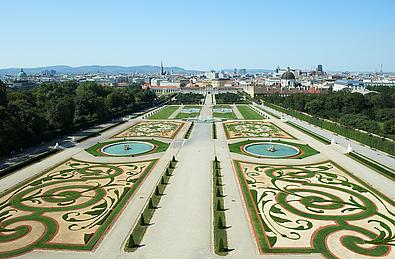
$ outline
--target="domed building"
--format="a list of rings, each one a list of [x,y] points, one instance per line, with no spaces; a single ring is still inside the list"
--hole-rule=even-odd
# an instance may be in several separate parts
[[[285,72],[281,75],[280,84],[282,88],[294,88],[296,85],[296,80],[295,76],[292,71],[291,73],[289,66],[286,72]]]
[[[17,74],[16,79],[13,83],[12,88],[23,89],[35,87],[37,85],[33,82],[29,82],[27,74],[23,71],[23,68],[21,68],[21,71]]]
[[[21,71],[17,74],[17,78],[16,81],[28,81],[28,79],[27,75],[23,70],[23,68],[21,68]]]

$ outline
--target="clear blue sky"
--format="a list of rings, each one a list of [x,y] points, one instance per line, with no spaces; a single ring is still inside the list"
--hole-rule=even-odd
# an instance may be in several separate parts
[[[274,68],[278,65],[282,67],[311,68],[323,63],[325,70],[372,71],[379,70],[381,63],[384,71],[395,71],[395,0],[209,0],[185,0],[181,1],[163,0],[132,0],[126,1],[74,0],[1,0],[0,29],[0,67],[31,67],[63,64],[74,66],[95,64],[132,65],[153,64],[158,65],[162,59],[166,66],[180,66],[191,69],[246,68]]]

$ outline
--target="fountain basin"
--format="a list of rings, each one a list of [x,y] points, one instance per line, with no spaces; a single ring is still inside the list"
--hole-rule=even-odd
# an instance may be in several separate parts
[[[294,156],[299,154],[300,153],[299,149],[293,146],[281,143],[263,142],[255,142],[257,143],[253,143],[246,145],[242,148],[244,152],[252,155],[260,157],[273,158],[285,158]],[[270,151],[270,149],[273,145],[275,151]]]
[[[137,155],[145,153],[152,151],[155,147],[156,146],[152,144],[147,142],[141,141],[123,141],[121,142],[113,143],[105,146],[100,150],[102,153],[111,156],[124,156]]]

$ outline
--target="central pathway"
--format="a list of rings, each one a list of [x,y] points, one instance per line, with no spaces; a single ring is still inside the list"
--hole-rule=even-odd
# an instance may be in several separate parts
[[[210,123],[196,123],[189,140],[185,140],[180,152],[176,158],[179,162],[170,181],[170,183],[165,192],[166,194],[160,202],[160,208],[155,213],[152,221],[154,224],[150,226],[142,242],[145,246],[140,248],[136,251],[134,256],[138,258],[166,258],[165,255],[171,255],[171,258],[207,258],[212,256],[211,245],[211,162],[214,158],[214,147],[211,135],[212,128]],[[206,102],[201,111],[199,118],[204,119],[208,118],[212,116],[211,105],[211,96],[207,97]]]

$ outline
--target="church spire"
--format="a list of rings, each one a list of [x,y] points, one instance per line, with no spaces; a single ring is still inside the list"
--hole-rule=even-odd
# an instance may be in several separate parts
[[[164,74],[164,70],[163,63],[161,60],[161,74],[163,77]]]

